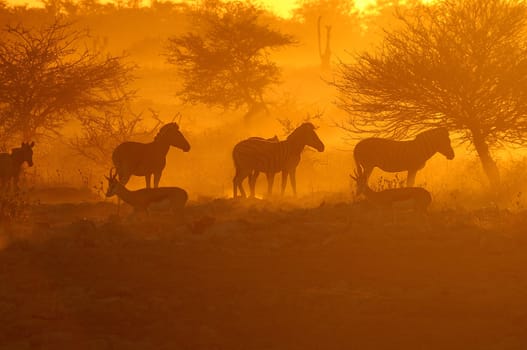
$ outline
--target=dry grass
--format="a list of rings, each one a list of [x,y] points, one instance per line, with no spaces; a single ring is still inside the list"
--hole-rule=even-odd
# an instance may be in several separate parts
[[[526,212],[484,209],[467,211],[435,210],[431,212],[431,227],[420,232],[404,225],[370,225],[361,203],[351,203],[336,195],[317,199],[264,201],[252,200],[206,199],[189,203],[184,224],[161,211],[144,218],[129,217],[126,208],[121,219],[115,216],[116,206],[111,203],[43,204],[31,206],[31,221],[12,227],[11,237],[0,253],[0,349],[32,348],[53,349],[344,349],[417,349],[522,349],[526,344],[527,305],[524,292],[527,287],[523,272],[527,257]],[[191,229],[203,224],[201,231]]]

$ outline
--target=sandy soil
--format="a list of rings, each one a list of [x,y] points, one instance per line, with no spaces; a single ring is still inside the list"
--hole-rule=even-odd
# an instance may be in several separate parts
[[[433,210],[426,224],[405,214],[397,215],[395,222],[370,216],[363,205],[330,200],[302,204],[213,199],[189,204],[185,224],[164,213],[154,213],[149,217],[115,218],[115,204],[98,202],[40,204],[32,206],[30,220],[2,229],[0,236],[0,349],[374,349],[527,349],[527,212],[514,213],[489,209],[467,212]]]

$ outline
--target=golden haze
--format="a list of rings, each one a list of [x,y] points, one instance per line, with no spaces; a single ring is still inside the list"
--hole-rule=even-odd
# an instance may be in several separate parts
[[[259,2],[270,9],[277,14],[283,17],[289,17],[290,11],[298,5],[298,0],[260,0]],[[43,6],[42,1],[34,0],[8,0],[7,3],[14,5],[26,5],[34,7],[39,7]],[[356,0],[355,4],[358,10],[364,10],[366,7],[374,4],[376,0]],[[147,0],[143,0],[144,4],[149,2]],[[112,1],[101,1],[104,3]]]

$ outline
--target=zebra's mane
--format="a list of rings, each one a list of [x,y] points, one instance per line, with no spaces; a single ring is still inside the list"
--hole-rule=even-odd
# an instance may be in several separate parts
[[[416,135],[415,140],[420,139],[424,137],[434,136],[435,137],[447,137],[449,136],[448,129],[444,127],[439,127],[437,128],[436,128],[424,131]]]
[[[305,122],[295,129],[287,138],[288,141],[292,136],[293,138],[300,134],[302,134],[306,132],[306,130],[314,130],[315,128],[315,127],[312,123],[308,122]]]

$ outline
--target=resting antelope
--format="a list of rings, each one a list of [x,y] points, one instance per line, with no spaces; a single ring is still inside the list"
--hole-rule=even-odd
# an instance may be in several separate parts
[[[296,169],[300,161],[302,152],[305,146],[311,146],[320,152],[324,152],[324,145],[316,133],[313,123],[303,123],[290,134],[285,141],[271,142],[265,140],[251,139],[242,141],[235,145],[232,155],[235,167],[236,173],[233,179],[233,197],[236,198],[238,189],[240,190],[242,198],[246,196],[242,184],[242,180],[254,173],[262,172],[266,173],[268,182],[268,195],[272,195],[272,190],[275,173],[282,172],[282,184],[281,193],[284,194],[288,176],[290,177],[291,186],[296,196]],[[254,195],[254,190],[255,180],[251,184],[251,195]]]
[[[116,147],[112,155],[112,159],[115,166],[119,180],[125,186],[132,175],[139,176],[145,176],[146,183],[146,187],[150,189],[150,184],[151,176],[154,175],[154,187],[158,187],[161,176],[166,164],[166,156],[171,145],[178,148],[187,153],[190,149],[190,145],[181,132],[176,122],[165,125],[160,129],[153,142],[148,143],[130,142],[125,142]]]
[[[132,191],[128,190],[117,178],[117,174],[113,174],[113,168],[110,172],[109,177],[105,177],[108,181],[108,189],[105,197],[110,197],[116,195],[125,202],[132,206],[135,212],[148,212],[148,208],[152,205],[167,202],[172,210],[181,212],[185,205],[188,199],[188,195],[185,190],[177,187],[168,187],[148,188]]]
[[[424,216],[427,212],[427,210],[432,201],[431,195],[426,189],[419,187],[408,187],[388,189],[380,191],[374,191],[368,186],[367,181],[363,174],[361,177],[356,171],[355,174],[350,176],[357,184],[358,194],[364,194],[367,200],[377,208],[381,212],[389,212],[393,215],[395,209],[403,207],[410,209],[420,216]]]
[[[27,162],[28,166],[31,167],[33,166],[33,159],[32,161],[34,142],[30,143],[23,142],[20,148],[13,148],[11,154],[7,153],[0,153],[0,184],[2,188],[9,184],[12,179],[14,187],[18,189],[18,182],[21,171],[21,168],[24,162]]]
[[[453,159],[455,155],[451,145],[448,130],[445,128],[437,128],[425,131],[417,135],[414,140],[404,141],[398,141],[380,138],[367,138],[359,142],[354,149],[354,156],[356,167],[360,176],[364,176],[366,184],[375,166],[387,172],[393,172],[408,171],[407,182],[407,186],[413,186],[417,171],[424,167],[428,159],[438,152],[442,154],[449,160]]]

